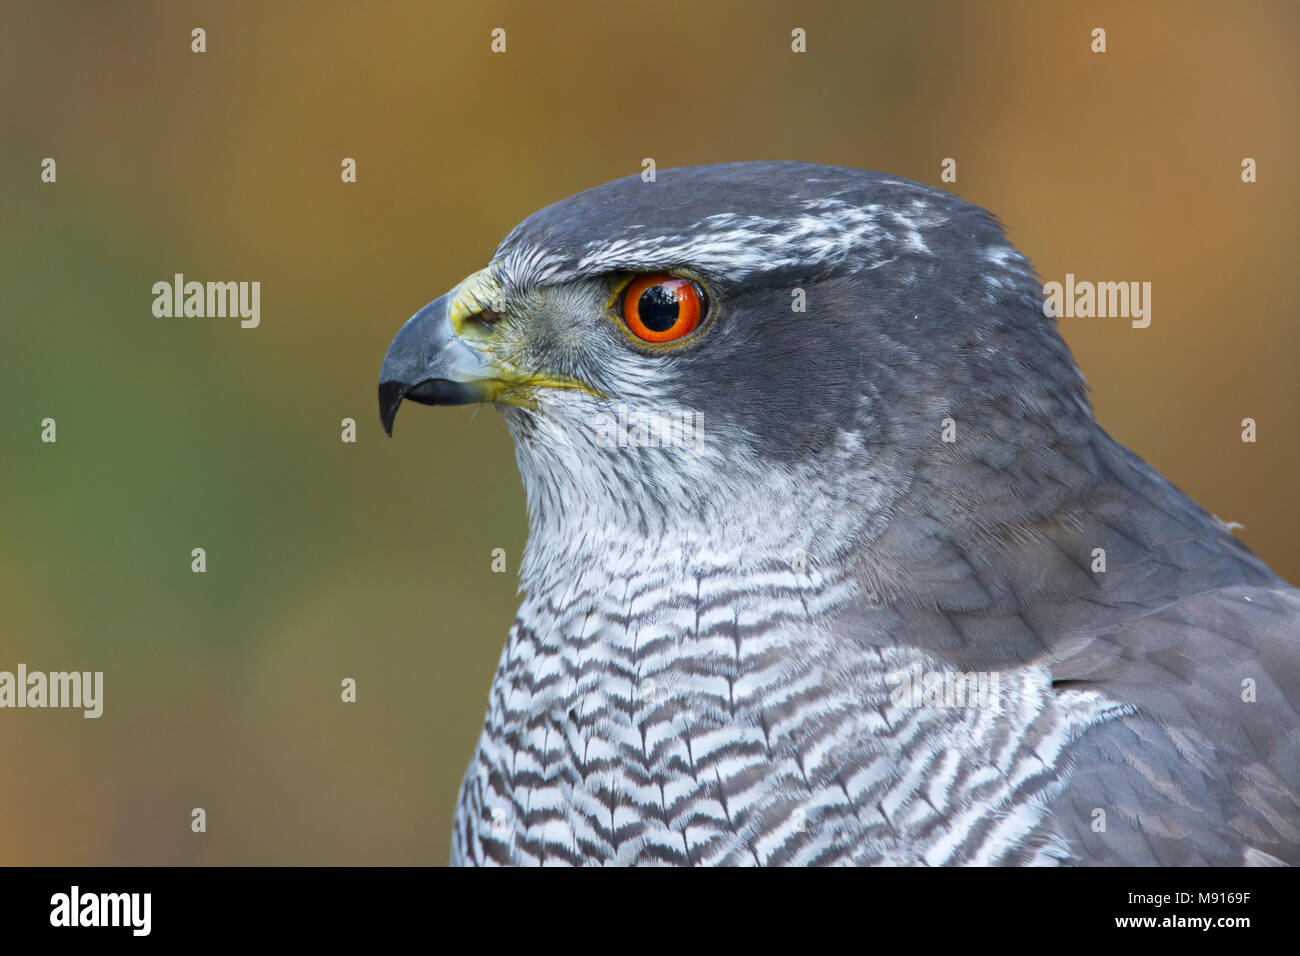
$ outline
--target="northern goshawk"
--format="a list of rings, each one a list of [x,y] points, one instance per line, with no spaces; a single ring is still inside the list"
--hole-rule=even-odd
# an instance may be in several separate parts
[[[452,841],[454,863],[883,864],[1220,864],[1300,862],[1300,597],[1206,512],[1096,424],[1081,375],[1045,307],[1043,287],[992,216],[941,191],[886,175],[789,161],[668,169],[650,183],[635,175],[579,194],[530,216],[504,240],[489,265],[416,313],[397,334],[383,362],[378,396],[387,431],[403,398],[427,404],[496,403],[509,424],[525,489],[530,534],[520,570],[523,601],[495,675],[482,738],[462,786]]]

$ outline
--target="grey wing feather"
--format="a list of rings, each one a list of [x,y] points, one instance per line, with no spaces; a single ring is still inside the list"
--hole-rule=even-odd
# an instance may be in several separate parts
[[[1081,845],[1087,862],[1136,865],[1224,865],[1257,862],[1260,853],[1291,864],[1300,863],[1300,624],[1300,591],[1234,587],[1197,595],[1146,616],[1119,632],[1102,634],[1050,665],[1062,694],[1089,687],[1134,708],[1130,716],[1090,728],[1073,746],[1074,773],[1054,812],[1054,823]],[[1095,830],[1096,810],[1106,810],[1106,830]]]

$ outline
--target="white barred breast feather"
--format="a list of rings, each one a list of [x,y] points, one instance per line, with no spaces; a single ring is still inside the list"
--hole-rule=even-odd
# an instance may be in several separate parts
[[[703,561],[690,545],[605,538],[602,566],[615,554],[628,575],[587,574],[568,591],[560,607],[545,598],[525,601],[499,663],[479,749],[464,780],[455,828],[454,862],[464,864],[940,864],[1056,861],[1067,853],[1043,822],[1045,807],[1066,781],[1065,752],[1071,740],[1088,726],[1120,715],[1120,708],[1086,691],[1058,699],[1043,668],[1027,668],[998,675],[995,695],[948,706],[905,692],[912,672],[941,673],[943,666],[911,650],[840,647],[814,621],[852,596],[844,582],[779,566],[737,577],[744,556],[715,554]]]

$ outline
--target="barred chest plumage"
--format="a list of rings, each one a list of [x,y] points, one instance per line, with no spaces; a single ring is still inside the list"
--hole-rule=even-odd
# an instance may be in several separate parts
[[[463,782],[455,827],[453,862],[464,864],[936,864],[1056,861],[1070,852],[1054,835],[1045,807],[1064,784],[1067,746],[1086,726],[1115,714],[1113,706],[1088,693],[1057,699],[1044,669],[1030,668],[979,676],[962,700],[931,692],[942,667],[913,649],[849,644],[819,624],[852,596],[852,586],[830,574],[778,564],[746,568],[742,555],[605,540],[625,575],[592,575],[525,600],[500,660],[479,748]]]

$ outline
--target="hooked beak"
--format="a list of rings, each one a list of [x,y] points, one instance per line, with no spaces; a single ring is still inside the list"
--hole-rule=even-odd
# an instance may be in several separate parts
[[[452,294],[449,293],[427,305],[410,318],[397,333],[383,360],[378,389],[381,421],[387,434],[391,436],[395,417],[403,399],[409,399],[427,405],[447,405],[468,404],[491,399],[491,380],[500,374],[484,357],[456,333],[450,317]]]

